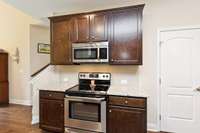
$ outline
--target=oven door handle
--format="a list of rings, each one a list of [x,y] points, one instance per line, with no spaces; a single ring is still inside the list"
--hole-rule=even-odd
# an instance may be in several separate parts
[[[100,102],[105,101],[105,98],[94,98],[84,97],[70,96],[65,96],[65,99],[68,100],[80,102],[85,102],[98,103],[102,103]]]

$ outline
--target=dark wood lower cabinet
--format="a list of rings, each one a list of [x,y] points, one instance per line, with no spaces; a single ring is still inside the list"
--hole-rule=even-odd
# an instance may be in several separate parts
[[[53,132],[63,133],[64,131],[64,93],[60,92],[41,91],[40,91],[40,128],[46,130]]]
[[[137,98],[133,98],[133,101],[131,98],[121,97],[109,97],[108,105],[107,118],[107,133],[147,133],[146,110],[146,99],[141,99],[144,100],[144,108],[138,108],[138,105],[142,105],[141,104],[140,97],[139,100]],[[135,105],[133,104],[129,104],[129,102],[134,103],[135,101]],[[117,101],[118,102],[113,102],[115,101]],[[140,103],[137,102],[139,102],[140,100]],[[121,104],[124,103],[123,105]],[[112,102],[110,102],[111,100]]]
[[[4,52],[5,51],[0,51],[0,105],[8,105],[9,103],[9,89],[8,74],[8,57],[9,57],[8,53]]]
[[[1,82],[0,80],[0,105],[5,105],[9,103],[9,90],[8,92],[9,85],[8,81],[4,82]]]
[[[125,97],[119,96],[108,96],[107,107],[107,133],[147,133],[147,99],[145,98]],[[40,114],[40,128],[44,130],[50,131],[54,133],[64,133],[64,92],[49,91],[41,90],[40,91],[40,110],[39,108]]]

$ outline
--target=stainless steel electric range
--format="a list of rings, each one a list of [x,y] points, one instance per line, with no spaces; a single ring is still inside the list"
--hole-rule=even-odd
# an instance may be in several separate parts
[[[106,94],[110,86],[111,82],[111,74],[109,73],[98,73],[94,72],[96,73],[79,73],[78,78],[79,76],[79,85],[73,87],[65,92],[65,130],[69,132],[76,132],[76,130],[81,130],[77,132],[86,132],[84,133],[94,132],[105,133],[106,131]]]

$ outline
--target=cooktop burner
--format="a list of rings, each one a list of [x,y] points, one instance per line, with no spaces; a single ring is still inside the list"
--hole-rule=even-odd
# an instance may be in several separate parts
[[[106,93],[109,88],[109,86],[96,86],[94,91],[92,90],[91,89],[89,86],[83,85],[85,86],[81,85],[76,85],[78,86],[75,86],[70,89],[65,91],[65,92],[67,95],[80,96],[87,96],[85,95],[89,96],[93,95],[91,96],[98,95],[106,95]]]
[[[79,85],[75,86],[68,90],[65,91],[66,95],[71,96],[80,96],[95,97],[93,96],[98,97],[98,95],[106,95],[107,92],[110,86],[111,77],[110,73],[79,73]]]

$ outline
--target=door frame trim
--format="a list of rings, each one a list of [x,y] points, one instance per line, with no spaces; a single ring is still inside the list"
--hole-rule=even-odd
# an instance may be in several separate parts
[[[178,27],[172,27],[162,28],[158,28],[157,33],[157,39],[156,52],[157,50],[156,54],[157,58],[155,59],[157,59],[156,64],[157,64],[156,68],[157,66],[156,73],[156,83],[157,93],[156,91],[158,99],[157,100],[157,130],[159,131],[163,130],[161,128],[161,124],[162,120],[160,120],[161,110],[161,86],[160,82],[161,74],[161,54],[160,50],[161,50],[160,44],[161,40],[161,33],[163,32],[174,31],[189,30],[196,29],[200,29],[200,25],[196,25],[192,26]]]

